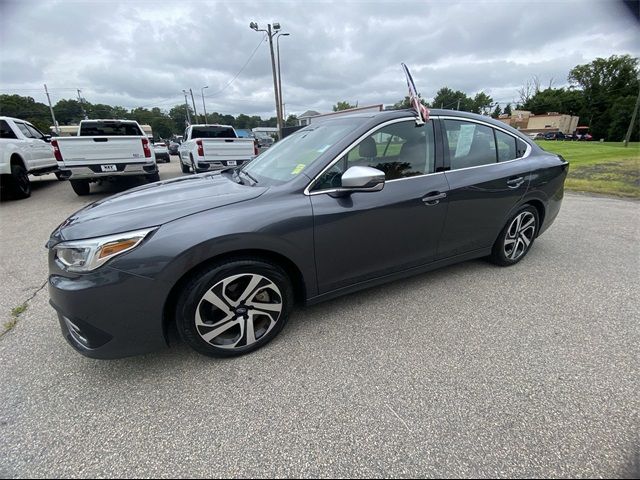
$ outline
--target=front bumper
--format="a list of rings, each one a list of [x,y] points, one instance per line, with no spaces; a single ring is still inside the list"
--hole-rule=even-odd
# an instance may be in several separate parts
[[[94,179],[124,176],[137,176],[153,174],[159,171],[155,162],[150,163],[120,164],[115,163],[117,171],[102,172],[100,164],[94,165],[66,166],[60,163],[60,173],[62,178],[71,180],[84,179]]]
[[[105,266],[93,272],[72,277],[55,273],[49,275],[48,286],[51,306],[56,310],[63,335],[69,344],[80,353],[88,357],[100,359],[113,359],[151,352],[168,346],[163,327],[163,306],[166,295],[154,280],[130,274]]]

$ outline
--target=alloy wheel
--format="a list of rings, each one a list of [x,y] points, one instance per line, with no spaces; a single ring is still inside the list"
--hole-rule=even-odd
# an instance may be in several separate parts
[[[279,288],[268,278],[258,274],[245,273],[231,276],[217,283],[203,295],[195,311],[195,324],[197,332],[204,341],[215,347],[227,349],[235,349],[247,347],[261,340],[274,328],[283,310],[283,299]]]
[[[535,236],[536,230],[536,220],[534,215],[528,211],[524,211],[515,217],[509,226],[506,233],[504,243],[504,253],[507,258],[513,261],[519,259],[528,249]]]

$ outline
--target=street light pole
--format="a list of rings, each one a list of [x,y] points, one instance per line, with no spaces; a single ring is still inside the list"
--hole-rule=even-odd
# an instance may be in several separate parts
[[[198,116],[195,104],[195,102],[192,90],[190,87],[189,91],[191,95],[194,112],[195,121],[198,122]]]
[[[201,92],[203,105],[204,114],[205,124],[207,124],[208,123],[206,111],[206,107],[203,93],[204,89],[209,88],[208,86],[205,86],[201,88]]]
[[[268,24],[266,29],[259,29],[257,23],[251,22],[249,26],[252,29],[256,31],[261,31],[267,33],[270,49],[274,90],[277,120],[277,126],[279,134],[279,138],[281,138],[282,121],[277,80],[273,45],[273,37],[280,29],[280,24],[274,22],[272,32],[272,25]]]
[[[285,127],[286,120],[284,117],[284,107],[282,91],[282,86],[280,64],[279,37],[283,36],[289,36],[289,33],[280,33],[277,37],[277,65],[278,87],[280,107],[280,117],[282,121],[282,127]],[[280,137],[282,132],[280,130]]]
[[[186,116],[188,125],[191,125],[191,121],[190,116],[188,102],[187,97],[187,93],[185,89],[181,90],[183,91],[185,98],[185,102]]]

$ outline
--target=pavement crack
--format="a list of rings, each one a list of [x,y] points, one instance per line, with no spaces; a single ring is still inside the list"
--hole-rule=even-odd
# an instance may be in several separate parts
[[[3,324],[3,328],[0,332],[0,338],[4,337],[8,332],[14,329],[18,322],[19,318],[27,309],[29,304],[44,288],[48,284],[46,279],[29,297],[18,306],[13,308],[11,312],[11,319]]]
[[[400,417],[390,405],[386,404],[387,408],[398,418],[409,432],[410,433],[412,433],[411,429],[409,427],[405,421],[405,420]]]

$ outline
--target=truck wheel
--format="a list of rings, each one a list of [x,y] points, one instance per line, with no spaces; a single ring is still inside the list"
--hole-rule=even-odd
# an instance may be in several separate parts
[[[189,166],[185,165],[182,161],[182,159],[180,159],[180,163],[181,167],[183,173],[189,173],[190,169],[189,170]]]
[[[26,169],[21,165],[11,165],[11,176],[7,179],[8,189],[14,199],[19,199],[28,198],[31,193],[31,188],[30,183]]]
[[[194,160],[192,155],[190,155],[191,165],[192,170],[194,174],[195,174],[199,173],[197,169],[196,164]]]
[[[147,181],[151,183],[154,182],[160,181],[160,179],[159,172],[155,172],[155,173],[147,175],[146,176]]]
[[[79,196],[84,196],[90,194],[90,185],[88,180],[70,180],[71,186],[75,193]]]

